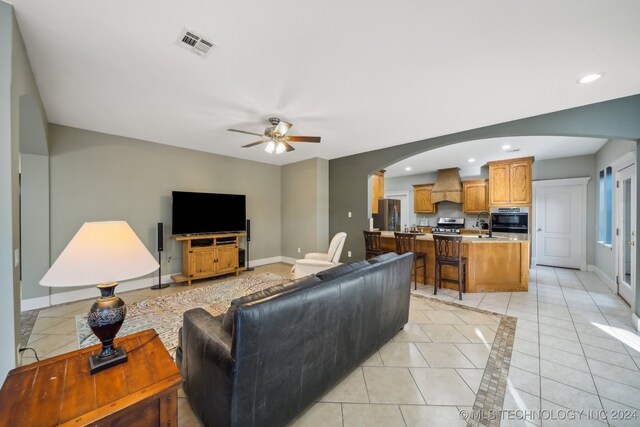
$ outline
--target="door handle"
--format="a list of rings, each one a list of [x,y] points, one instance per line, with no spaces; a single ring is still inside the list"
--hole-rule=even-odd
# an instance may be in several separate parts
[[[543,230],[540,228],[537,229],[538,233],[539,232]]]

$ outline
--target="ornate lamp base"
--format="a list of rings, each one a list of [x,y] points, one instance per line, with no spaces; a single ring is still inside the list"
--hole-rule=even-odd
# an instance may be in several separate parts
[[[101,297],[96,300],[92,306],[88,314],[88,324],[93,332],[102,341],[102,348],[99,354],[91,356],[89,360],[90,369],[90,373],[94,374],[100,371],[127,361],[128,359],[126,352],[120,347],[117,348],[113,346],[113,341],[123,322],[126,315],[126,307],[124,301],[113,294],[118,282],[111,282],[97,285],[101,292]]]
[[[99,354],[93,355],[89,358],[90,372],[92,375],[96,373],[111,367],[125,362],[128,360],[128,356],[122,347],[116,347],[115,352],[110,358],[100,359]]]

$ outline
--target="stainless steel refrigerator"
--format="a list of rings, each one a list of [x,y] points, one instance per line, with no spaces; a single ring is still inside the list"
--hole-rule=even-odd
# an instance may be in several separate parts
[[[374,227],[382,231],[401,231],[401,204],[400,200],[390,199],[379,199],[378,204],[378,213],[373,215],[374,223]]]

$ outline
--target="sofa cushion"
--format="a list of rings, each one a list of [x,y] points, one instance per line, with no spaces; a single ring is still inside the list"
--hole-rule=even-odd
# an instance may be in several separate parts
[[[335,267],[325,270],[316,273],[316,277],[324,281],[332,280],[337,277],[368,266],[371,265],[366,261],[355,261],[347,263],[338,265]]]
[[[368,260],[368,263],[373,264],[381,262],[394,258],[398,256],[398,254],[394,252],[389,252],[377,256]]]
[[[278,285],[232,300],[228,309],[222,318],[222,328],[229,333],[232,333],[234,317],[238,306],[246,303],[263,299],[285,292],[295,287],[305,286],[319,281],[315,276],[308,276],[302,278]]]

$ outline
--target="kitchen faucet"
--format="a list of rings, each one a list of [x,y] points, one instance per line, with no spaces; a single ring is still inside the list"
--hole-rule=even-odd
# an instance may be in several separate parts
[[[478,214],[476,223],[476,227],[480,228],[482,231],[482,224],[487,222],[481,222],[480,218],[483,214],[487,216],[489,229],[488,227],[488,237],[492,237],[492,229],[491,220],[489,212],[485,211],[483,211]]]

